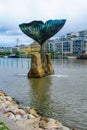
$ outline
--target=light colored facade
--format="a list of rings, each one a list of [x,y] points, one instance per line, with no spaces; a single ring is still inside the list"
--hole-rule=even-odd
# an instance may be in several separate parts
[[[27,55],[33,53],[31,52],[36,52],[40,50],[40,45],[36,42],[32,43],[31,45],[24,47],[20,48],[20,50],[18,50],[22,53],[25,53]]]
[[[34,43],[33,42],[30,46],[31,50],[29,51],[33,52],[37,52],[40,51],[40,47],[39,42],[38,44],[35,40]]]
[[[46,51],[52,52],[52,51],[57,53],[58,54],[63,54],[61,53],[66,54],[82,54],[83,50],[84,41],[81,39],[77,38],[77,39],[63,41],[57,40],[53,40],[52,42],[52,40],[47,44],[45,48],[46,48]]]
[[[12,54],[12,47],[0,47],[0,52],[11,52]]]
[[[19,51],[19,47],[0,47],[0,52],[7,52],[14,53],[18,51]]]
[[[27,55],[30,54],[31,49],[30,46],[25,47],[21,48],[18,50],[22,53]]]
[[[46,51],[52,52],[52,51],[60,54],[64,53],[62,54],[74,54],[79,55],[85,53],[87,53],[87,30],[78,32],[73,33],[75,32],[69,33],[67,35],[59,37],[59,39],[51,40],[49,40],[49,41],[45,47]]]

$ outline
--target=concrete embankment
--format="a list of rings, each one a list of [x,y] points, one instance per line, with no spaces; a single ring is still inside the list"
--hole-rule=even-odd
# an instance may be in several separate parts
[[[63,126],[63,124],[57,120],[50,118],[48,118],[41,116],[42,115],[35,110],[35,109],[28,107],[23,106],[19,106],[17,103],[12,97],[1,91],[0,92],[0,122],[4,122],[8,126],[10,130],[71,130],[67,127]]]

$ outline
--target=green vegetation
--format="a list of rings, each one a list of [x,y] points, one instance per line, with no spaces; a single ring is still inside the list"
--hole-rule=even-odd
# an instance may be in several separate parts
[[[15,55],[16,54],[18,57],[21,53],[18,51],[16,51]]]
[[[10,130],[6,125],[4,122],[0,122],[0,130]]]
[[[12,53],[8,52],[0,52],[0,56],[10,55]]]

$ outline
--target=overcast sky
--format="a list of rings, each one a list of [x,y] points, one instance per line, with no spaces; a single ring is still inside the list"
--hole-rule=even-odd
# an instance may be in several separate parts
[[[16,40],[19,39],[19,44],[27,44],[32,43],[33,40],[22,33],[19,27],[19,24],[24,23],[28,23],[34,20],[41,20],[45,22],[50,19],[65,19],[67,20],[64,26],[55,37],[62,35],[64,35],[67,33],[73,32],[77,32],[82,30],[86,30],[87,28],[87,0],[0,0],[0,44],[7,44],[7,45],[11,44],[15,45],[16,44]]]

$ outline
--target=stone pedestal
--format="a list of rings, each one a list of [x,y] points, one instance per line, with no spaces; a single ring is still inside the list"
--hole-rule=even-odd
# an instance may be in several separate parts
[[[37,52],[33,52],[32,54],[31,61],[31,65],[30,69],[28,73],[28,77],[36,78],[40,78],[54,73],[54,70],[51,63],[51,55],[47,53],[48,54],[41,55],[41,53]]]

